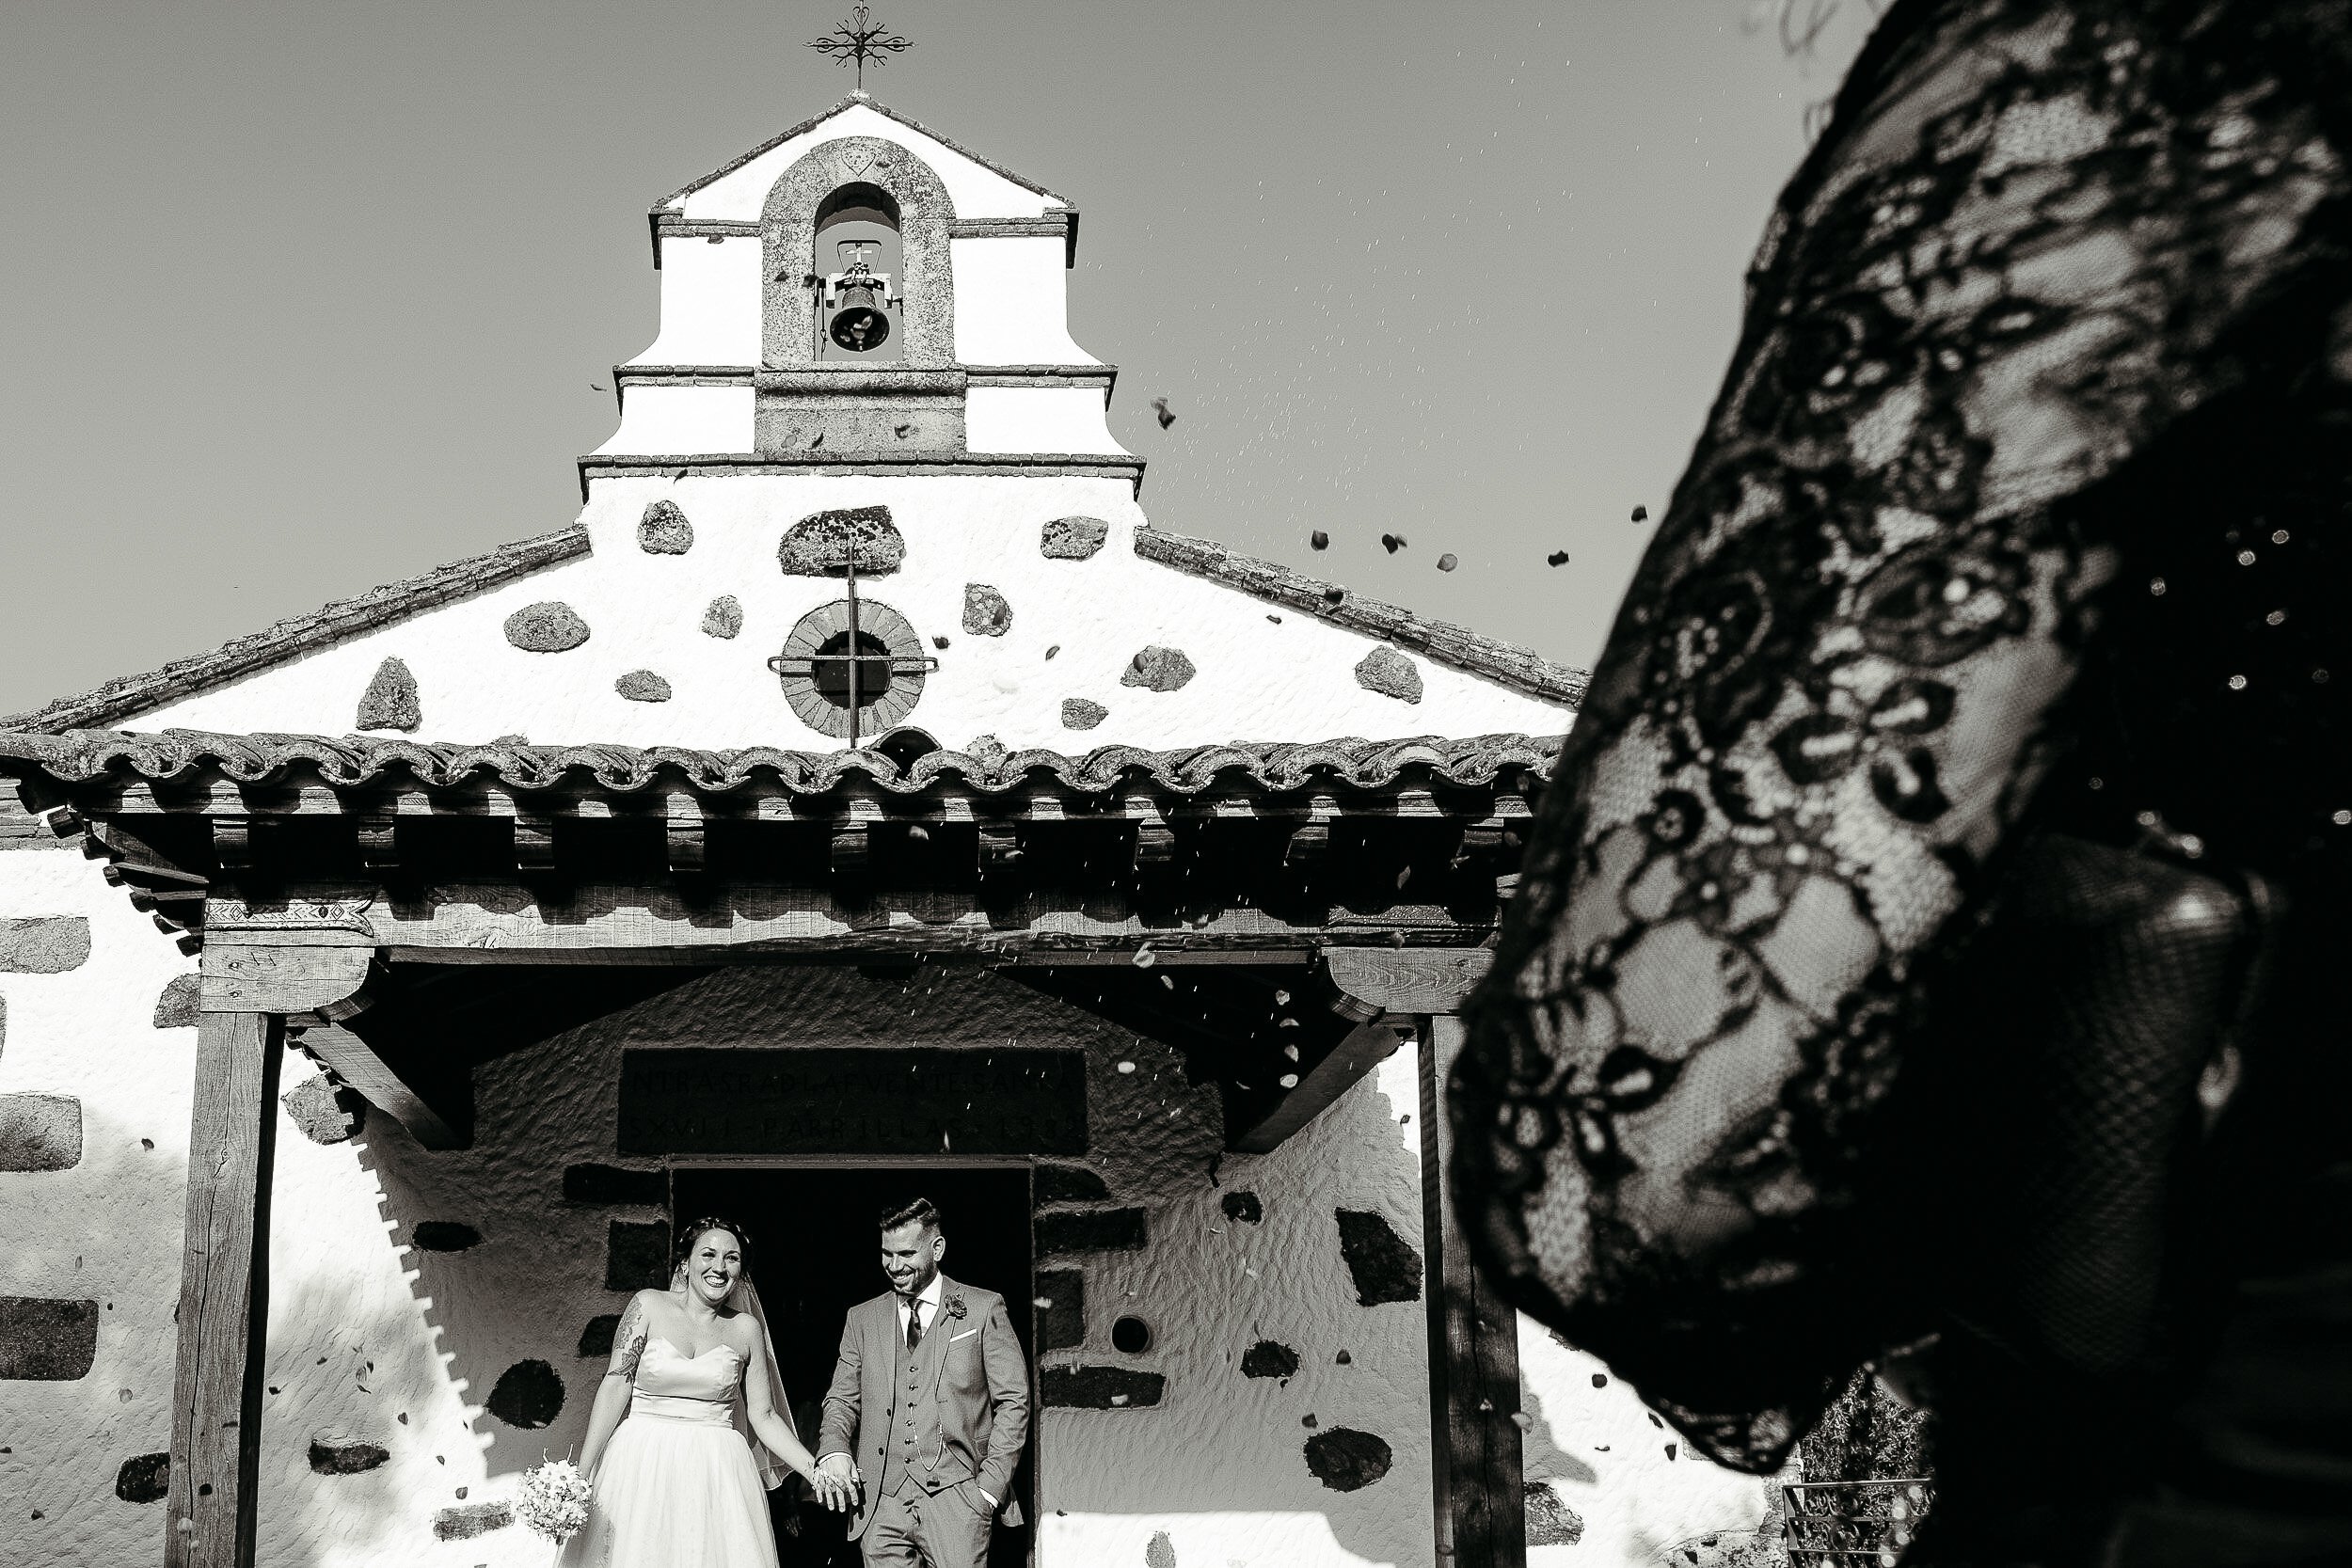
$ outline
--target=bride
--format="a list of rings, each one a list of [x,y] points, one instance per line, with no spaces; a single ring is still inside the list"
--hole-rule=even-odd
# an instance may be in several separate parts
[[[827,1507],[844,1511],[853,1503],[852,1485],[824,1473],[778,1412],[785,1402],[765,1321],[748,1276],[749,1243],[739,1225],[707,1217],[684,1228],[679,1263],[669,1291],[639,1291],[619,1322],[611,1363],[595,1401],[580,1468],[595,1489],[589,1520],[560,1559],[565,1568],[775,1568],[778,1559],[761,1481],[776,1484],[786,1468],[805,1478]]]

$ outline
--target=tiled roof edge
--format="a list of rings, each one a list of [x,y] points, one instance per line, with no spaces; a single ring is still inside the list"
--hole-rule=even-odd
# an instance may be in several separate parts
[[[951,779],[986,793],[1024,789],[1041,770],[1066,789],[1100,793],[1130,782],[1148,782],[1184,795],[1207,790],[1238,772],[1251,784],[1273,791],[1311,788],[1386,789],[1409,776],[1479,787],[1514,769],[1549,777],[1565,737],[1502,734],[1464,738],[1425,736],[1376,741],[1351,737],[1315,743],[1264,742],[1152,751],[1128,746],[1104,746],[1079,758],[1045,750],[930,752],[904,765],[873,750],[809,752],[769,748],[720,751],[618,746],[430,743],[359,736],[224,735],[174,729],[157,735],[78,729],[65,733],[0,733],[0,775],[46,778],[66,786],[118,776],[162,783],[212,768],[238,784],[274,783],[296,768],[314,772],[331,788],[361,788],[396,770],[429,787],[456,787],[487,776],[511,790],[585,786],[613,794],[634,793],[677,778],[700,793],[724,793],[767,776],[795,794],[819,795],[858,775],[892,794],[912,795]]]
[[[152,672],[115,679],[87,693],[57,700],[40,709],[0,719],[0,730],[51,733],[105,727],[124,718],[222,685],[257,671],[438,606],[488,590],[545,567],[586,554],[591,546],[585,528],[576,525],[555,532],[502,546],[496,550],[333,603],[310,614],[292,617],[202,654],[172,661]]]
[[[1214,542],[1142,528],[1135,533],[1135,550],[1139,556],[1285,606],[1343,628],[1388,641],[1461,671],[1575,710],[1581,703],[1590,672],[1552,662],[1530,651],[1444,622],[1425,619],[1399,607],[1359,597],[1338,585],[1305,577],[1279,564],[1239,555]]]

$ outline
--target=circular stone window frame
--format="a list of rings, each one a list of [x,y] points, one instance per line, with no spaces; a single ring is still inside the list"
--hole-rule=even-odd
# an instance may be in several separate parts
[[[926,680],[928,657],[920,635],[900,612],[879,601],[862,597],[855,600],[857,631],[882,642],[893,660],[912,663],[913,671],[893,672],[890,688],[879,700],[859,709],[854,730],[862,737],[878,737],[901,723],[919,703]],[[834,739],[848,739],[852,732],[852,709],[835,705],[818,690],[814,672],[778,673],[787,703],[805,725]],[[825,641],[850,631],[851,600],[846,597],[809,611],[797,622],[787,635],[779,657],[784,660],[814,660]]]

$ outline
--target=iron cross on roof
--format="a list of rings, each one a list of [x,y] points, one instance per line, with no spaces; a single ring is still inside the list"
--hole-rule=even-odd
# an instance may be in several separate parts
[[[857,4],[850,20],[840,23],[833,32],[809,41],[807,45],[841,64],[855,65],[859,91],[863,91],[863,67],[869,60],[879,65],[888,57],[913,46],[912,41],[881,24],[870,24],[868,6]]]
[[[850,546],[845,564],[848,627],[841,653],[796,657],[781,654],[766,662],[780,676],[798,674],[815,680],[822,667],[842,666],[847,685],[850,750],[859,750],[866,668],[875,666],[882,678],[878,687],[877,698],[888,689],[890,675],[930,673],[939,668],[936,657],[862,652],[861,643],[866,638],[861,628],[854,545]]]

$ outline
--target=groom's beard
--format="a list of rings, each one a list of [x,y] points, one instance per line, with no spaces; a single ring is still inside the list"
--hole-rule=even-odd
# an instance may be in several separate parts
[[[937,1263],[933,1262],[918,1273],[910,1276],[905,1284],[901,1285],[896,1277],[891,1278],[892,1289],[901,1299],[911,1301],[920,1296],[937,1276],[940,1271]]]

